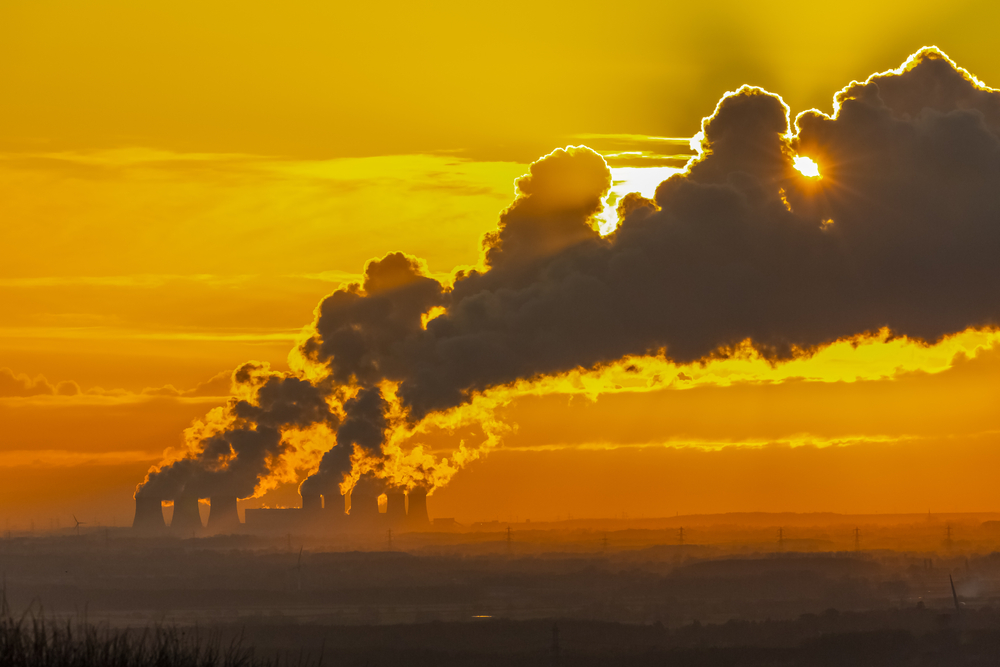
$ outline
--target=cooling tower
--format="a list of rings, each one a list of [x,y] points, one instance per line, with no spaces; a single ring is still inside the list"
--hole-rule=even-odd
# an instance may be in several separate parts
[[[406,523],[408,528],[416,530],[428,528],[430,524],[427,509],[427,490],[421,487],[417,487],[410,490],[408,494],[408,504],[407,519]]]
[[[400,526],[406,522],[406,499],[405,492],[401,490],[386,490],[387,500],[387,509],[385,517],[390,527]]]
[[[237,507],[237,498],[233,496],[211,496],[210,501],[210,510],[206,529],[214,533],[232,533],[238,531],[241,527]]]
[[[334,521],[342,519],[346,516],[346,496],[338,493],[332,493],[323,496],[324,506],[324,510],[330,520]]]
[[[133,529],[140,531],[152,533],[162,531],[166,529],[166,525],[163,516],[161,501],[159,498],[154,498],[137,496],[135,499],[136,503],[136,509],[133,524]]]
[[[380,519],[378,504],[378,497],[380,493],[370,485],[358,483],[353,489],[350,497],[351,501],[350,516],[351,521],[355,526],[366,525],[377,525]]]
[[[322,496],[318,494],[303,493],[301,497],[302,499],[302,510],[306,512],[317,512],[323,509]]]
[[[174,500],[174,514],[170,525],[171,531],[181,536],[188,536],[193,532],[199,532],[203,527],[201,521],[197,496],[183,495]]]

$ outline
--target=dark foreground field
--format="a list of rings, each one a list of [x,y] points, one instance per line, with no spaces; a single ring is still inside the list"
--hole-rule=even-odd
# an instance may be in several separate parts
[[[0,665],[252,666],[282,664],[382,667],[472,665],[674,665],[747,667],[757,665],[1000,665],[1000,552],[1000,534],[993,523],[941,526],[924,520],[911,526],[862,528],[862,536],[919,548],[857,548],[850,526],[783,528],[784,542],[772,543],[773,527],[691,528],[683,545],[672,528],[582,529],[576,526],[517,531],[509,542],[505,530],[458,533],[398,535],[389,551],[382,535],[351,543],[290,535],[139,539],[127,529],[7,537],[0,542],[3,601],[8,612],[0,629]],[[837,538],[856,548],[828,549]]]
[[[314,651],[321,640],[326,664],[356,667],[367,665],[387,667],[472,665],[565,666],[617,665],[628,666],[665,666],[682,665],[717,667],[840,665],[918,666],[995,665],[1000,659],[1000,614],[982,610],[960,617],[917,609],[889,614],[843,614],[833,611],[784,622],[728,623],[720,625],[693,624],[670,630],[658,625],[648,626],[582,621],[520,621],[488,620],[483,622],[441,623],[395,626],[268,628],[261,633],[288,647],[307,647]]]
[[[720,625],[693,624],[670,630],[660,625],[649,626],[568,620],[524,621],[495,620],[379,626],[267,625],[223,625],[207,628],[111,628],[77,622],[41,621],[30,617],[0,620],[0,665],[30,667],[222,667],[264,667],[268,665],[323,665],[350,667],[550,666],[555,665],[689,666],[719,667],[844,665],[905,666],[995,665],[1000,657],[1000,614],[991,609],[945,614],[919,608],[888,613],[841,613],[833,610],[784,622],[730,622]]]

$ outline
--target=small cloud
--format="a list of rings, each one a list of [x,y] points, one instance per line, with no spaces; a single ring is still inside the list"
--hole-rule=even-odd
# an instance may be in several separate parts
[[[52,395],[56,393],[56,389],[44,376],[39,375],[32,379],[26,374],[15,374],[10,368],[0,368],[0,397],[26,397],[42,395]]]
[[[105,389],[99,386],[95,386],[86,390],[86,395],[110,397],[122,397],[129,396],[131,393],[124,389]]]
[[[161,387],[149,387],[142,390],[142,395],[149,396],[167,396],[172,397],[181,396],[182,392],[170,384],[168,384]]]
[[[181,393],[184,396],[200,397],[205,396],[227,396],[231,394],[232,376],[232,371],[222,371],[206,381],[199,383],[195,388]]]
[[[81,390],[78,384],[74,381],[60,381],[55,388],[55,394],[62,396],[75,396],[81,394]]]
[[[148,387],[142,390],[141,395],[146,396],[173,397],[204,397],[227,396],[231,394],[232,376],[232,371],[222,371],[211,378],[197,384],[194,388],[186,390],[179,389],[170,384],[159,387]]]

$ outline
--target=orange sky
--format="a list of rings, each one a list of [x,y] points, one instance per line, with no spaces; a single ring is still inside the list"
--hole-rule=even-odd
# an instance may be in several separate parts
[[[133,487],[190,423],[224,400],[229,383],[215,377],[252,358],[287,370],[287,354],[321,298],[360,272],[366,260],[397,249],[425,258],[436,275],[479,262],[481,236],[494,228],[528,163],[558,146],[586,143],[604,154],[621,186],[649,189],[690,151],[687,142],[723,93],[747,82],[780,93],[795,113],[814,106],[830,112],[832,95],[850,81],[896,66],[921,45],[935,43],[988,84],[1000,85],[992,33],[1000,8],[985,2],[815,5],[735,2],[716,5],[533,3],[346,6],[322,3],[145,2],[46,3],[13,1],[0,6],[0,365],[0,445],[0,518],[16,526],[68,524],[71,513],[120,526],[131,521]],[[971,332],[928,349],[901,341],[842,347],[777,370],[760,361],[650,370],[623,383],[610,376],[555,379],[502,409],[507,423],[518,425],[497,450],[462,471],[430,500],[432,515],[477,519],[749,510],[996,511],[988,474],[1000,461],[998,336]],[[456,434],[435,433],[425,439],[441,452],[455,447]],[[262,501],[296,503],[293,486]],[[672,373],[669,383],[646,385],[657,374]]]

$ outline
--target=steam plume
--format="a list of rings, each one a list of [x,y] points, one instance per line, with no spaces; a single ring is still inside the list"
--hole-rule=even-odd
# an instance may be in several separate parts
[[[312,383],[307,380],[270,371],[266,364],[250,362],[233,371],[233,384],[237,394],[225,406],[211,414],[208,423],[188,430],[187,448],[178,460],[169,461],[150,471],[136,495],[172,500],[187,494],[201,498],[215,496],[252,497],[264,480],[274,475],[282,465],[290,447],[283,440],[283,434],[294,429],[307,429],[322,423],[335,430],[340,420],[328,402],[331,391],[329,383]]]
[[[494,416],[499,388],[573,370],[594,368],[628,356],[661,355],[682,364],[726,353],[747,342],[776,362],[844,338],[884,329],[929,343],[969,327],[996,327],[1000,309],[1000,93],[985,87],[935,49],[922,49],[900,68],[849,86],[836,95],[834,116],[809,110],[792,122],[781,98],[749,85],[725,96],[702,127],[700,155],[684,171],[659,184],[653,201],[632,194],[620,202],[618,229],[602,238],[595,223],[612,178],[603,158],[584,146],[557,150],[532,165],[529,174],[517,181],[517,195],[485,242],[481,269],[457,273],[449,286],[430,277],[422,260],[397,252],[368,263],[362,283],[344,286],[320,302],[310,337],[298,348],[302,377],[283,376],[249,367],[249,397],[230,404],[223,427],[197,442],[190,455],[150,475],[146,487],[175,494],[177,476],[206,494],[214,484],[230,484],[240,496],[254,493],[283,455],[282,430],[324,424],[338,430],[335,444],[306,483],[319,493],[357,480],[363,472],[402,486],[433,486],[480,450],[462,446],[449,462],[398,448],[399,433],[418,433],[423,423],[444,417],[483,423],[489,446],[499,439]],[[808,178],[794,168],[796,155],[812,157],[822,177]]]

